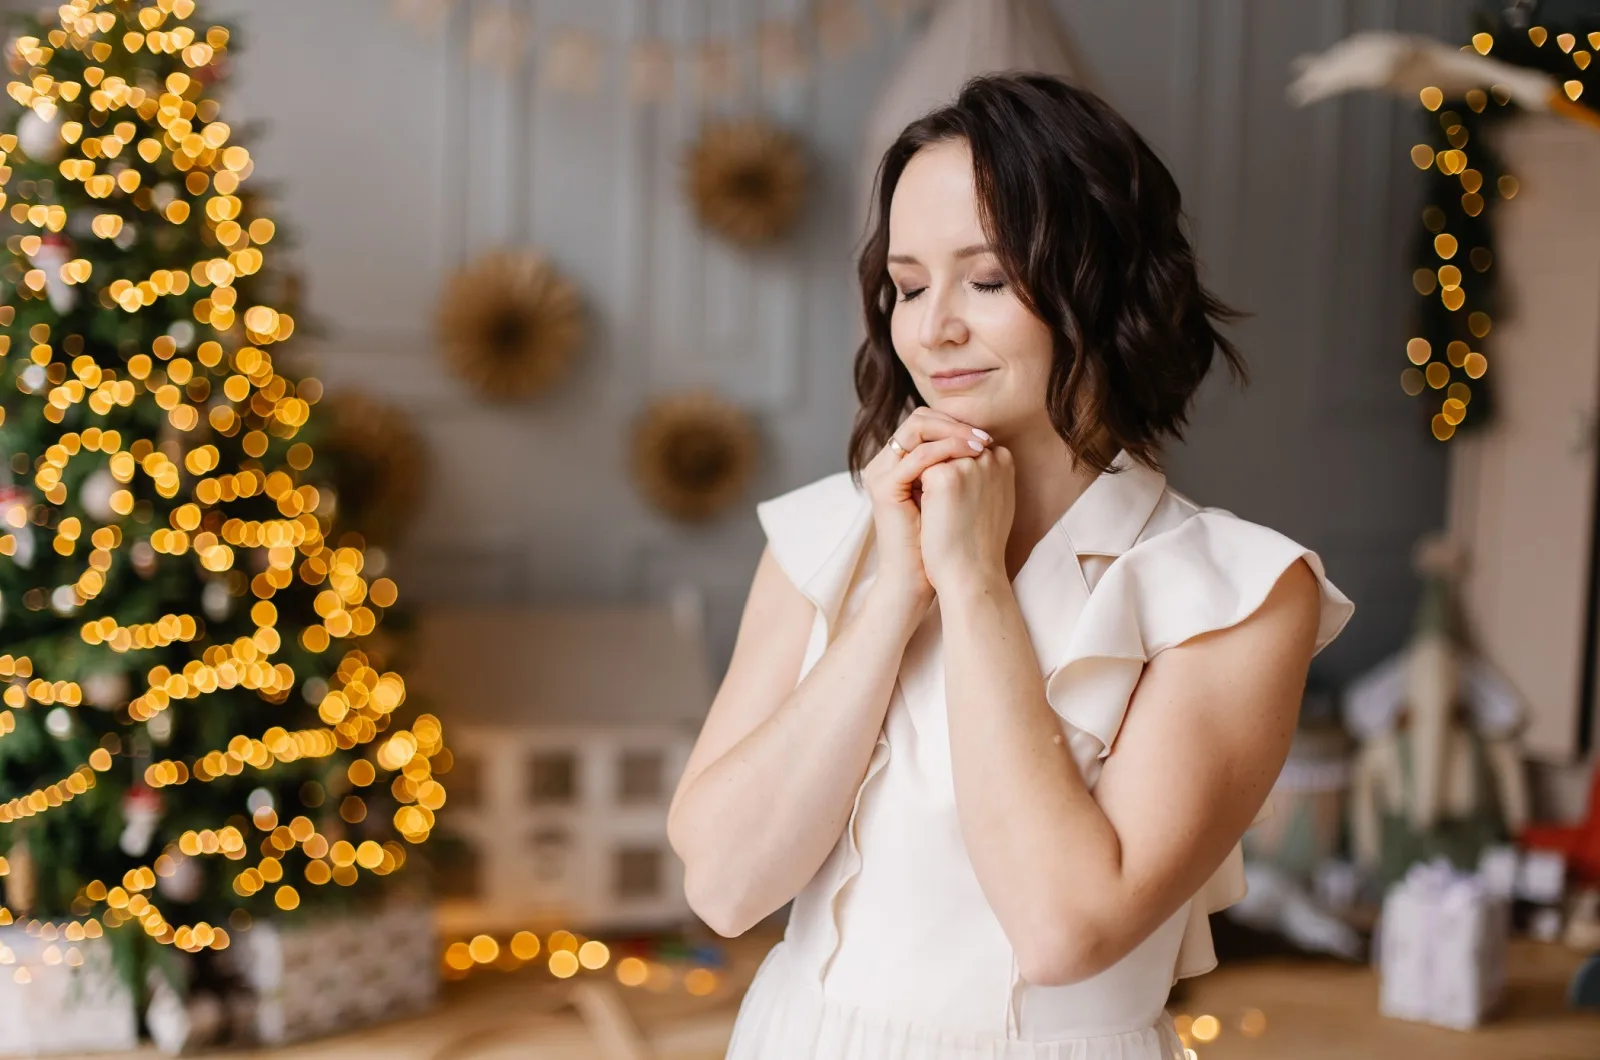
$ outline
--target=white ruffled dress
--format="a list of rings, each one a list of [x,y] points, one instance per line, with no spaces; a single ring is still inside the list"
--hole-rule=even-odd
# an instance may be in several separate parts
[[[1089,979],[1065,986],[1032,985],[1020,976],[1012,947],[985,898],[963,845],[956,812],[945,707],[939,608],[934,605],[908,645],[881,732],[838,843],[808,885],[794,899],[784,939],[765,958],[739,1009],[727,1060],[1181,1060],[1184,1052],[1164,1007],[1172,983],[1215,967],[1208,914],[1242,898],[1245,880],[1238,847],[1197,895],[1116,965]],[[1054,708],[1088,784],[1096,782],[1143,666],[1156,653],[1204,632],[1233,625],[1255,611],[1288,565],[1304,557],[1320,582],[1323,596],[1317,651],[1339,634],[1354,607],[1327,578],[1319,556],[1271,529],[1195,504],[1167,487],[1164,476],[1119,454],[1116,472],[1099,476],[1037,545],[1012,583]],[[870,501],[845,471],[758,504],[757,512],[777,562],[818,610],[800,675],[816,663],[845,617],[860,606],[875,570]]]

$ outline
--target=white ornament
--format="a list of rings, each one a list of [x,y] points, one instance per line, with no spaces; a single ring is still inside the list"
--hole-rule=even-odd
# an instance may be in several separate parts
[[[64,152],[65,144],[60,135],[60,122],[54,118],[45,120],[30,108],[18,122],[17,131],[18,144],[29,159],[48,164],[58,161]]]
[[[223,622],[232,610],[232,600],[225,582],[219,579],[207,582],[202,592],[202,606],[207,616],[214,622]]]
[[[79,607],[79,602],[75,587],[71,585],[61,585],[52,591],[50,599],[52,609],[59,615],[65,616],[70,614]]]
[[[148,577],[154,573],[158,561],[157,554],[147,540],[141,540],[134,543],[130,552],[132,563],[137,573],[144,577]]]
[[[62,266],[71,259],[71,248],[60,238],[52,238],[42,243],[30,258],[31,262],[45,273],[47,295],[53,310],[60,315],[69,314],[77,304],[79,293],[76,287],[68,284],[61,278],[60,271]]]
[[[102,468],[91,473],[80,488],[80,499],[86,511],[98,522],[107,523],[114,521],[118,516],[111,507],[111,497],[121,486],[106,468]]]
[[[302,688],[302,693],[306,701],[313,706],[319,706],[328,693],[329,689],[327,682],[322,677],[312,676],[305,681]]]
[[[196,338],[196,330],[194,324],[187,320],[177,320],[170,326],[167,335],[171,337],[180,350],[187,350]]]
[[[44,386],[47,380],[47,376],[43,366],[31,363],[20,373],[20,382],[30,392],[36,392]]]
[[[15,550],[12,559],[19,568],[30,569],[34,560],[36,549],[36,542],[32,526],[26,524],[22,527],[18,528],[5,527],[5,531],[15,538]]]
[[[275,799],[271,791],[265,788],[257,788],[252,791],[247,798],[247,807],[253,816],[265,810],[276,810]]]
[[[121,229],[112,239],[113,244],[120,249],[127,250],[137,242],[139,233],[138,226],[132,222],[126,222]]]
[[[174,860],[176,866],[170,875],[158,877],[157,887],[161,894],[174,902],[189,903],[199,897],[204,881],[204,875],[196,859],[180,854],[169,854]]]
[[[172,733],[172,714],[168,712],[161,712],[152,717],[145,725],[153,743],[160,745],[165,745],[170,741]]]
[[[102,671],[90,674],[81,682],[85,700],[90,706],[104,710],[113,710],[127,702],[130,694],[130,683],[126,671]]]
[[[156,793],[148,789],[133,789],[124,797],[123,804],[125,827],[119,839],[119,845],[123,852],[131,857],[142,857],[149,848],[155,827],[160,817],[161,800]]]
[[[55,738],[64,740],[71,735],[73,727],[73,715],[67,708],[59,706],[52,709],[45,717],[45,729]]]

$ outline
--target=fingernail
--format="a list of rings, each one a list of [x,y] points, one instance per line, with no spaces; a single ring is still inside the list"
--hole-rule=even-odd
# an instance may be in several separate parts
[[[975,451],[982,452],[984,448],[981,444],[975,441],[969,440],[968,445]]]
[[[992,439],[990,435],[981,429],[975,427],[971,429],[974,434],[985,441],[991,441]]]

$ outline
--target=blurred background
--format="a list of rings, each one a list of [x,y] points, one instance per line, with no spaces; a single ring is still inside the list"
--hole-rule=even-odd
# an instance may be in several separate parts
[[[58,9],[14,1],[10,43],[8,304],[2,504],[20,512],[0,569],[0,677],[17,688],[11,757],[1,740],[0,880],[17,923],[0,929],[0,1054],[279,1045],[283,1055],[718,1057],[749,974],[781,932],[785,910],[741,940],[719,939],[692,918],[665,834],[665,807],[728,659],[762,540],[754,503],[844,468],[860,311],[854,267],[873,167],[893,133],[977,72],[1027,67],[1065,75],[1105,97],[1149,141],[1181,186],[1207,284],[1251,316],[1233,329],[1254,384],[1210,380],[1166,469],[1174,488],[1306,543],[1358,607],[1348,630],[1316,660],[1275,816],[1248,837],[1252,898],[1215,920],[1223,969],[1175,988],[1171,1009],[1196,1056],[1600,1056],[1600,790],[1594,777],[1600,300],[1599,4],[1579,2],[1136,0],[199,0],[81,3]],[[108,544],[109,589],[62,601],[17,553],[118,519],[95,517],[87,458],[41,480],[64,424],[25,367],[78,364],[65,322],[83,321],[90,356],[128,376],[139,348],[174,385],[212,369],[259,388],[230,435],[209,389],[186,388],[201,426],[155,412],[123,429],[181,464],[210,428],[225,472],[287,467],[324,502],[294,501],[328,546],[291,545],[338,590],[251,620],[327,666],[274,700],[331,726],[328,747],[256,757],[323,764],[277,789],[205,756],[237,729],[184,728],[185,693],[99,685],[88,618],[124,629],[193,607],[216,631],[273,597],[257,580],[197,577],[143,600],[137,544],[152,521],[268,552],[152,487]],[[156,128],[146,194],[119,182],[103,197],[61,160],[118,156],[64,131],[73,106],[86,61],[151,91],[119,103]],[[136,911],[153,946],[101,972],[95,1021],[61,1019],[100,930],[115,881],[163,917]],[[91,212],[164,214],[187,194],[218,274],[192,249],[88,227]],[[129,347],[126,328],[184,297],[184,280],[131,305],[99,286],[129,270],[119,253],[194,273],[187,299]],[[28,797],[87,760],[100,785],[28,842]],[[242,865],[173,883],[232,840],[203,830],[232,816],[247,848],[283,839],[242,887]],[[319,905],[320,884],[400,870],[417,882],[372,902]],[[111,44],[59,69],[64,19]],[[220,207],[194,175],[209,166],[254,190]],[[106,867],[62,844],[96,830],[122,842]],[[174,674],[208,641],[192,634],[159,642]],[[188,121],[232,127],[180,160]],[[99,704],[57,718],[65,681]],[[294,454],[299,415],[326,481]],[[404,707],[385,701],[381,673],[403,680]],[[291,905],[273,872],[307,876]],[[270,344],[271,372],[237,351]],[[186,952],[186,973],[151,973]]]

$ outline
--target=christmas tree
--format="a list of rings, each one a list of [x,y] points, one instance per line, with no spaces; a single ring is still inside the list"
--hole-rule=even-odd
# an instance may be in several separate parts
[[[0,266],[0,843],[1,924],[20,918],[71,939],[109,934],[136,957],[154,942],[193,952],[222,949],[257,916],[302,916],[314,908],[360,902],[395,884],[409,845],[425,841],[446,795],[433,773],[448,767],[439,721],[424,714],[401,726],[406,689],[375,629],[398,593],[363,537],[334,523],[338,471],[317,460],[319,384],[279,364],[279,345],[293,334],[293,285],[273,259],[284,243],[249,182],[252,155],[223,119],[217,98],[230,55],[230,29],[198,21],[195,0],[73,0],[19,29],[6,49],[14,109],[0,125],[0,206],[9,229]]]

